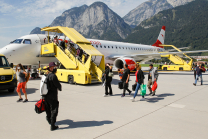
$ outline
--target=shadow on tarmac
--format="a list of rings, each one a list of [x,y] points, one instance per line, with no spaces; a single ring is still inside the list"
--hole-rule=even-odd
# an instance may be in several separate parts
[[[56,122],[56,125],[67,125],[69,126],[62,128],[58,128],[61,129],[65,129],[76,128],[91,127],[98,126],[102,126],[106,124],[111,124],[114,122],[110,121],[81,121],[75,122],[72,120],[67,119],[65,120],[64,120]]]
[[[164,94],[154,95],[157,97],[147,98],[146,97],[146,101],[151,103],[155,103],[161,100],[164,100],[164,98],[170,96],[174,96],[175,94],[166,93]]]
[[[5,97],[14,96],[18,96],[17,91],[16,93],[16,88],[15,91],[11,93],[6,90],[0,90],[0,97]],[[26,90],[27,94],[32,94],[36,92],[36,90],[40,90],[39,89],[33,88],[27,88]],[[20,90],[21,94],[24,95],[22,92],[22,90]]]

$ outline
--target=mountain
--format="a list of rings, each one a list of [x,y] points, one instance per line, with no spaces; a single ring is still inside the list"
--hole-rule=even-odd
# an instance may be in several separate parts
[[[140,23],[140,25],[135,28],[132,32],[132,34],[128,36],[125,40],[126,42],[137,43],[149,44],[149,45],[153,44],[156,40],[160,31],[161,28],[164,24],[166,27],[165,44],[171,44],[176,46],[177,47],[182,47],[191,46],[191,50],[198,50],[203,49],[203,50],[208,48],[208,1],[206,0],[196,0],[185,5],[176,7],[176,8],[171,9],[160,12],[154,16]]]
[[[89,6],[85,5],[84,5],[80,7],[76,7],[63,12],[63,14],[55,19],[51,24],[50,26],[65,26],[69,27],[74,28],[84,36],[88,38],[101,39],[109,40],[120,41],[126,38],[131,32],[131,27],[126,23],[124,21],[121,17],[114,12],[105,4],[101,2],[96,2]]]
[[[45,34],[45,31],[41,31],[41,28],[37,27],[33,29],[30,34]]]
[[[173,8],[178,6],[183,5],[189,2],[194,1],[192,0],[150,0],[148,1],[143,3],[131,11],[125,16],[123,18],[127,24],[128,24],[132,27],[136,27],[138,25],[143,21],[153,16],[159,12],[168,9]]]

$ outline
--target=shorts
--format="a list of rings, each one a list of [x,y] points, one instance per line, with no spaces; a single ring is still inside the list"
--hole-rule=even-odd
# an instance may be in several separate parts
[[[25,93],[26,93],[25,86],[26,88],[26,82],[21,82],[20,84],[19,82],[16,90],[18,92],[20,92],[21,87],[22,88],[22,92]]]

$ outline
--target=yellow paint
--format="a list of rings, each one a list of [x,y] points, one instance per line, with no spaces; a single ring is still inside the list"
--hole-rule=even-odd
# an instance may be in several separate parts
[[[92,46],[90,42],[75,30],[76,29],[65,27],[58,26],[56,27],[49,27],[43,28],[40,30],[51,32],[62,33],[73,41],[73,43],[77,44],[85,53],[89,55],[87,61],[84,63],[85,56],[83,54],[81,63],[76,57],[76,53],[73,51],[67,49],[63,50],[61,49],[53,43],[45,44],[47,45],[42,45],[41,52],[42,55],[46,54],[55,53],[55,56],[66,69],[58,69],[56,74],[59,80],[64,82],[68,82],[68,77],[72,75],[73,75],[74,82],[80,84],[88,84],[92,83],[92,80],[97,80],[101,82],[102,73],[104,72],[105,64],[105,62],[104,55],[100,53],[97,49]],[[102,58],[100,63],[101,64],[97,66],[93,61],[92,63],[92,57],[95,56],[101,56]],[[45,52],[45,49],[47,49],[47,52]]]
[[[0,81],[0,83],[8,83],[12,81],[13,79],[13,75],[16,74],[14,70],[12,68],[8,67],[0,67],[0,76],[4,75],[2,76],[7,75],[12,75],[12,76],[11,80],[7,81]],[[2,54],[0,54],[0,56],[5,56]]]
[[[55,49],[54,46],[56,45],[54,43],[50,43],[48,44],[42,45],[41,48],[41,55],[54,53]]]
[[[188,71],[192,70],[192,67],[193,59],[188,56],[184,53],[182,54],[185,56],[189,59],[190,59],[190,62],[189,63],[185,63],[187,62],[185,61],[180,57],[176,55],[172,54],[168,55],[161,55],[161,57],[165,57],[167,58],[175,64],[177,65],[163,65],[162,67],[163,71],[164,69],[171,70],[183,70]],[[182,52],[182,51],[173,45],[161,45],[159,46],[168,47],[172,47],[178,51],[178,52]],[[161,53],[163,53],[162,51]]]

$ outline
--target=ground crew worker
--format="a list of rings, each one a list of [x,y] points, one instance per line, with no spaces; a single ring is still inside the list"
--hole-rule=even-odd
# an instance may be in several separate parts
[[[109,63],[107,65],[106,63],[105,71],[105,75],[104,75],[106,80],[105,87],[105,93],[104,97],[108,95],[112,96],[113,95],[112,90],[111,84],[112,80],[112,76],[109,76],[109,73],[112,72],[112,68]],[[108,93],[108,89],[109,87],[109,91]]]
[[[55,75],[56,71],[56,64],[54,62],[50,62],[52,63],[49,63],[47,79],[47,84],[48,92],[46,96],[44,96],[45,101],[46,115],[46,119],[51,126],[51,131],[58,129],[58,126],[55,126],[56,120],[56,118],[58,114],[59,103],[58,98],[58,90],[61,91],[61,85],[58,80],[57,76]]]
[[[126,89],[129,93],[130,96],[131,94],[131,92],[133,92],[128,89],[128,85],[130,77],[130,70],[128,69],[128,65],[126,64],[124,64],[124,70],[122,79],[123,85],[123,95],[120,97],[124,97],[125,95]]]
[[[118,69],[118,72],[120,80],[122,80],[123,72],[123,70],[122,69]]]
[[[150,64],[149,67],[150,68],[148,76],[148,82],[147,86],[150,92],[150,94],[148,94],[154,96],[156,91],[152,92],[151,85],[153,85],[154,81],[157,81],[158,77],[158,73],[156,69],[155,70],[152,64]]]

